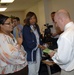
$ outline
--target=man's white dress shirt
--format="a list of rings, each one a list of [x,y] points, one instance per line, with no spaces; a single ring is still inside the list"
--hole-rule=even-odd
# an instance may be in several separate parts
[[[60,66],[61,68],[62,69],[66,71],[70,71],[74,69],[74,23],[73,22],[69,22],[69,23],[65,25],[64,31],[60,36],[57,42],[58,44],[58,50],[57,51],[52,58],[54,62]]]

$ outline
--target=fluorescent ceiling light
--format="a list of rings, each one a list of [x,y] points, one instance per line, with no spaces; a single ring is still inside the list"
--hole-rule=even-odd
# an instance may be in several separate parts
[[[0,8],[0,12],[3,11],[4,11],[8,8]]]
[[[11,3],[15,0],[1,0],[0,3]]]

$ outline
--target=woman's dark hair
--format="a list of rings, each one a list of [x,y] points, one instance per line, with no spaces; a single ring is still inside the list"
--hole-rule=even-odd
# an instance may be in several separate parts
[[[30,20],[32,16],[35,16],[36,20],[36,24],[37,22],[37,17],[35,13],[33,12],[28,12],[26,16],[26,20],[25,18],[26,22],[27,23],[25,24],[30,25]]]
[[[5,22],[9,17],[4,15],[0,14],[0,24],[4,24]]]

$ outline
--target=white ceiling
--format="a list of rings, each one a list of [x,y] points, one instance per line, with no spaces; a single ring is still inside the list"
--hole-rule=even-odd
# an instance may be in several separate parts
[[[13,3],[9,4],[0,4],[0,7],[7,7],[6,11],[5,12],[13,11],[17,11],[24,10],[34,5],[34,4],[38,4],[36,3],[40,1],[41,0],[15,0]]]

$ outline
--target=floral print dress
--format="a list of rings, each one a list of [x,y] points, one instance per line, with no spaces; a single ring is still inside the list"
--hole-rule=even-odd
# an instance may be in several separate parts
[[[19,47],[16,40],[14,39],[16,38],[11,38],[10,36],[0,33],[0,74],[4,74],[13,73],[22,69],[27,65],[26,54],[26,53],[22,45],[21,45],[20,49]]]

